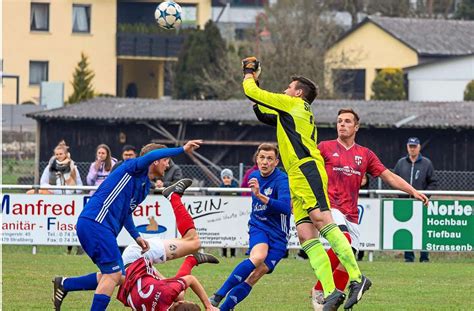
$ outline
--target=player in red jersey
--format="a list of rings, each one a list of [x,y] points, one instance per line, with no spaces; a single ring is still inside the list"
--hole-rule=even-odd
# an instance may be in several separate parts
[[[195,256],[187,256],[175,277],[166,279],[162,278],[160,274],[155,270],[151,262],[145,257],[140,258],[131,264],[127,269],[125,280],[120,287],[116,298],[126,306],[130,307],[134,310],[154,310],[158,311],[177,310],[200,310],[199,306],[191,302],[182,301],[182,293],[189,287],[195,292],[207,310],[219,310],[210,304],[208,297],[203,287],[195,276],[190,275],[192,269],[197,263]]]
[[[367,173],[374,177],[379,177],[391,187],[405,192],[420,200],[427,206],[429,198],[417,191],[403,179],[386,168],[371,150],[356,143],[355,137],[360,125],[358,114],[352,109],[342,109],[338,111],[337,126],[338,139],[318,143],[318,148],[323,156],[328,177],[328,192],[332,215],[335,221],[347,237],[354,251],[357,251],[359,246],[358,203],[359,192],[363,176]],[[329,248],[328,253],[333,271],[333,275],[337,289],[344,292],[349,276],[339,261],[333,250]],[[322,310],[321,298],[322,294],[322,287],[319,281],[313,289],[313,304],[316,310]]]

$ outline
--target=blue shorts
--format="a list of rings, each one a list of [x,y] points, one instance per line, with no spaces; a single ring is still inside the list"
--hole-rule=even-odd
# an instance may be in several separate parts
[[[269,269],[268,274],[272,273],[275,267],[282,258],[286,255],[287,243],[282,243],[284,242],[274,240],[266,231],[254,227],[250,227],[249,232],[249,252],[256,244],[264,243],[268,245],[268,253],[266,258],[264,262]]]
[[[109,274],[121,271],[123,275],[125,275],[125,271],[120,251],[115,236],[111,230],[104,226],[88,218],[80,217],[78,220],[76,228],[79,240],[84,250],[100,270],[102,274]]]

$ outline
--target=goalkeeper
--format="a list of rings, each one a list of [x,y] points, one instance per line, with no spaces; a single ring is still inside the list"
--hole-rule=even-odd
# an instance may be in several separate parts
[[[261,70],[259,61],[254,57],[248,57],[242,61],[244,75],[243,88],[246,96],[258,106],[254,107],[261,112],[260,120],[276,127],[277,139],[281,155],[282,162],[288,174],[290,190],[296,227],[301,246],[308,256],[313,269],[324,290],[324,310],[335,310],[341,305],[345,298],[345,294],[336,289],[328,256],[318,237],[317,230],[328,241],[348,273],[351,284],[348,299],[344,307],[348,310],[359,301],[364,293],[371,285],[371,281],[361,274],[350,244],[332,218],[327,191],[327,184],[328,180],[324,165],[324,161],[317,147],[317,132],[311,104],[318,95],[317,85],[309,79],[301,76],[294,76],[284,93],[272,93],[259,88],[256,82]]]

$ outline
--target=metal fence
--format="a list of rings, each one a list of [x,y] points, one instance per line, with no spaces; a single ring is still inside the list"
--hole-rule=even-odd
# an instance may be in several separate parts
[[[438,186],[437,189],[452,191],[474,191],[474,172],[470,171],[435,171],[435,177],[438,182]],[[195,179],[194,185],[200,187],[214,187],[218,185],[207,176],[203,169],[196,165],[178,165],[182,168],[184,177]],[[220,168],[228,168],[232,170],[235,178],[240,184],[244,172],[252,166],[241,165],[234,166],[226,166]],[[84,185],[86,185],[86,177],[91,163],[83,162],[77,162],[76,164],[78,168]],[[371,178],[370,180],[369,189],[390,189],[390,187],[384,183],[378,178]],[[18,184],[33,184],[33,178],[29,175],[28,178],[23,178],[18,180]],[[220,177],[220,170],[213,166],[207,166],[205,167],[219,177]],[[42,173],[48,162],[40,162],[40,172]]]

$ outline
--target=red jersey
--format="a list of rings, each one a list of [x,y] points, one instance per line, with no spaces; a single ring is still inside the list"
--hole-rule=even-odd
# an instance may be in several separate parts
[[[150,261],[144,258],[140,258],[130,265],[127,270],[124,283],[120,287],[116,298],[124,304],[124,305],[130,307],[134,310],[149,310],[164,311],[168,310],[182,291],[186,289],[186,282],[181,278],[159,279]]]
[[[331,208],[335,208],[339,210],[346,216],[348,221],[358,223],[358,198],[362,179],[365,173],[367,173],[374,177],[379,176],[386,168],[372,151],[365,147],[355,144],[348,149],[336,140],[324,141],[319,143],[318,148],[325,161],[325,166],[328,177],[328,192]]]

